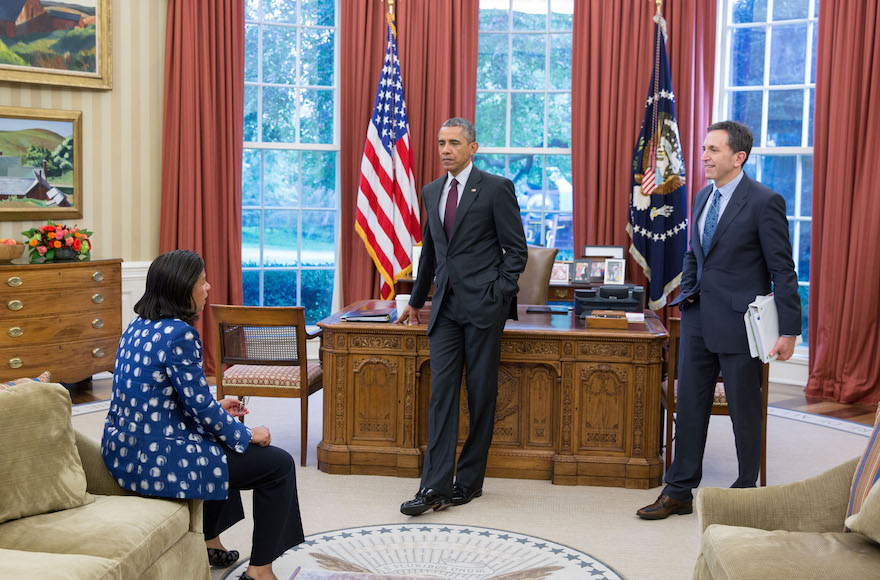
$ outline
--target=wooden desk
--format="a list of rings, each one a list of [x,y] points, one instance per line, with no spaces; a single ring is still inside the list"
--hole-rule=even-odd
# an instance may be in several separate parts
[[[574,290],[579,289],[598,288],[602,284],[585,284],[581,283],[577,284],[568,283],[560,284],[548,284],[548,302],[574,302]],[[402,277],[395,282],[395,293],[410,293],[414,280],[410,277]]]
[[[631,324],[627,330],[587,330],[582,320],[565,315],[527,313],[519,306],[519,321],[507,321],[503,337],[495,427],[487,471],[488,476],[552,480],[554,484],[615,486],[644,489],[661,485],[662,469],[660,458],[660,404],[661,352],[668,334],[658,319],[648,312],[645,323]],[[429,345],[426,333],[427,307],[420,312],[423,324],[415,326],[344,322],[338,318],[341,313],[365,305],[362,301],[318,323],[323,330],[324,405],[323,438],[318,447],[319,469],[326,472],[419,477],[427,440],[427,412],[430,393]],[[467,433],[466,395],[461,397],[459,448]],[[394,303],[374,301],[367,308],[383,307]]]

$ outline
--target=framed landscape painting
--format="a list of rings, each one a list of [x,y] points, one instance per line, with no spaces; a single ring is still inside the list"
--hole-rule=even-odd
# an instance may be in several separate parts
[[[0,80],[8,81],[107,89],[111,89],[111,0],[0,0]]]
[[[82,217],[82,113],[77,111],[0,107],[0,220],[34,220]]]

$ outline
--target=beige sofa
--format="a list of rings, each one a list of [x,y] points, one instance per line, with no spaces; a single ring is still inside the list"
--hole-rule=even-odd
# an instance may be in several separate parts
[[[16,469],[0,475],[0,502],[6,502],[0,511],[0,578],[149,579],[208,579],[210,575],[202,530],[202,507],[200,501],[178,501],[147,498],[122,490],[113,479],[103,463],[98,443],[73,430],[70,424],[70,398],[63,386],[47,383],[28,383],[0,391],[0,470],[9,470],[12,459],[7,451],[26,447],[31,437],[41,438],[51,444],[19,456]],[[66,496],[65,503],[83,504],[61,510],[56,503],[47,512],[15,517],[45,510],[47,498],[53,502],[54,493]],[[38,490],[44,476],[58,474],[49,483],[62,482],[60,488],[43,492]],[[69,446],[76,449],[59,465],[55,450]]]
[[[696,502],[699,525],[702,532],[700,553],[695,568],[694,578],[701,579],[846,578],[873,579],[880,578],[880,544],[859,533],[844,533],[844,524],[853,476],[858,462],[858,457],[815,477],[791,484],[755,489],[730,489],[708,488],[698,491]]]

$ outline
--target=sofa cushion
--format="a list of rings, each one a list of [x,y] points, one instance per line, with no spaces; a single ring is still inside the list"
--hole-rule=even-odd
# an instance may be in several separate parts
[[[71,422],[71,403],[68,391],[62,385],[31,382],[0,390],[0,505],[0,523],[13,519],[81,506],[94,500],[86,491],[87,481],[75,443],[75,437]]]
[[[78,554],[118,561],[123,579],[137,578],[156,560],[187,533],[189,526],[189,509],[185,502],[135,496],[94,496],[96,501],[88,505],[63,511],[38,515],[0,525],[0,548],[66,554]],[[203,551],[206,560],[208,554]]]
[[[845,523],[849,530],[862,534],[872,539],[876,542],[880,543],[880,484],[874,484],[862,505],[858,513],[847,518]]]
[[[51,376],[49,371],[45,371],[37,377],[33,378],[23,378],[15,379],[11,381],[3,383],[0,383],[0,390],[3,390],[12,386],[33,382],[38,382],[47,383],[51,381]]]
[[[0,574],[3,578],[39,578],[43,580],[79,579],[100,580],[124,580],[118,563],[107,559],[78,555],[58,554],[28,551],[8,550],[0,548],[0,560],[2,567]]]
[[[870,490],[880,478],[880,407],[877,413],[874,428],[864,452],[854,474],[849,503],[846,515],[848,517],[859,512]]]
[[[880,546],[860,534],[838,532],[822,533],[771,531],[743,527],[712,524],[705,529],[701,541],[701,554],[714,579],[765,579],[769,577],[780,578],[876,578],[880,565]]]

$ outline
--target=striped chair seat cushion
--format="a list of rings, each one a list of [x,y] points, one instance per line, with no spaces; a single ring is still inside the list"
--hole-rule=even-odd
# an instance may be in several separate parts
[[[4,383],[0,383],[0,390],[4,390],[10,387],[15,386],[21,384],[32,382],[38,382],[49,383],[51,379],[50,371],[45,371],[37,377],[33,378],[21,378],[10,381]]]
[[[858,514],[871,489],[880,479],[880,408],[878,408],[873,431],[862,457],[855,472],[851,489],[851,494],[846,515],[847,517]]]
[[[720,406],[727,406],[727,401],[723,383],[716,383],[713,399],[713,405]],[[676,380],[676,402],[677,400],[677,390],[678,384]]]
[[[229,367],[223,374],[223,386],[228,387],[270,387],[300,389],[300,366],[248,365],[239,364]],[[323,373],[320,361],[308,361],[308,380],[310,388],[322,380]]]

